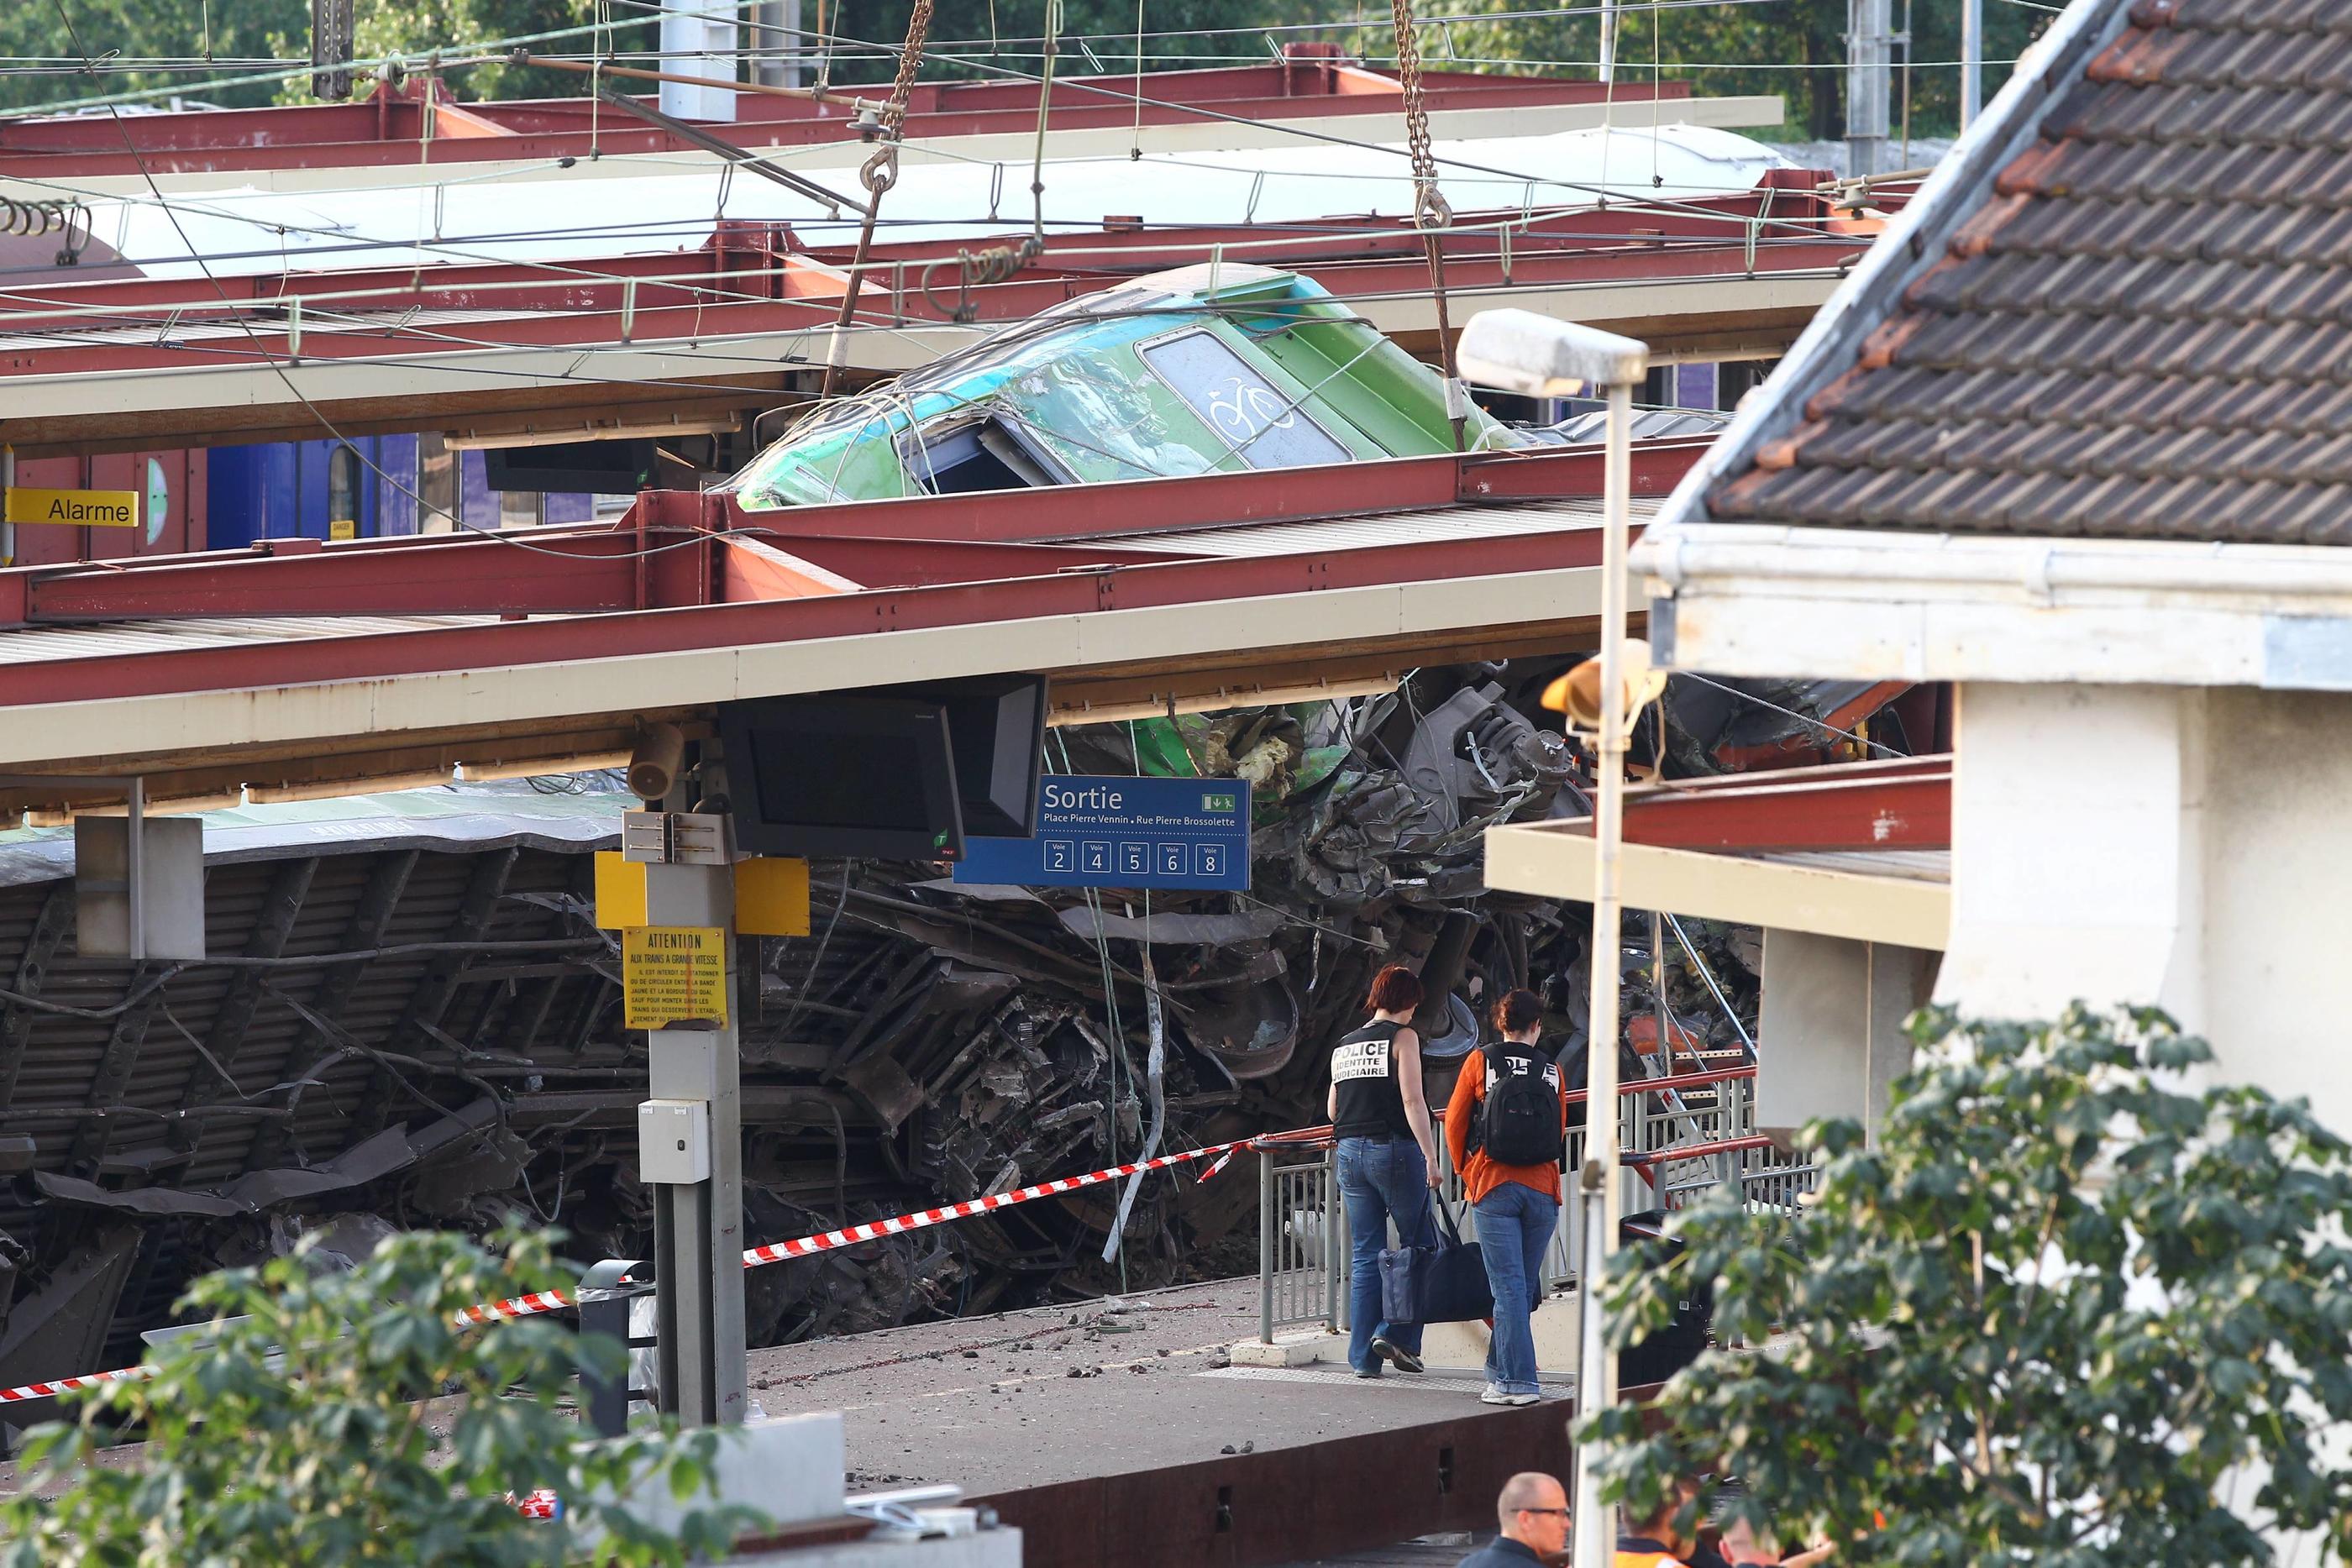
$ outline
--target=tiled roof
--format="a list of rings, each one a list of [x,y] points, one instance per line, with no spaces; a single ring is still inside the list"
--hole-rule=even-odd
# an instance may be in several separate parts
[[[2121,30],[2042,113],[2038,135],[1967,201],[1974,206],[1937,258],[1806,405],[1801,423],[1711,487],[1706,508],[1717,520],[1984,533],[2352,545],[2352,0],[2138,0]]]

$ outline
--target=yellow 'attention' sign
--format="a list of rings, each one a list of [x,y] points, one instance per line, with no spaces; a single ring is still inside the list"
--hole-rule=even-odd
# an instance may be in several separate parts
[[[139,498],[135,492],[63,490],[11,487],[5,490],[5,520],[11,524],[59,524],[133,528],[138,526]]]
[[[719,928],[639,926],[623,932],[623,973],[625,991],[625,1028],[631,1030],[658,1029],[681,1020],[706,1020],[723,1025],[727,1019],[725,933]]]

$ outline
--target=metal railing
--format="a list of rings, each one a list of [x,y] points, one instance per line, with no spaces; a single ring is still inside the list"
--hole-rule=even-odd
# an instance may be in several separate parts
[[[1272,1134],[1253,1144],[1259,1159],[1260,1253],[1260,1341],[1270,1344],[1280,1329],[1315,1325],[1333,1333],[1346,1327],[1342,1237],[1346,1222],[1337,1186],[1336,1142],[1328,1127],[1299,1134]]]
[[[1790,1156],[1756,1131],[1752,1092],[1756,1068],[1746,1065],[1623,1082],[1623,1122],[1628,1145],[1620,1155],[1633,1197],[1646,1194],[1649,1207],[1675,1209],[1718,1187],[1736,1186],[1749,1207],[1794,1214],[1819,1178],[1819,1166]],[[1349,1248],[1331,1128],[1320,1127],[1264,1137],[1252,1144],[1260,1161],[1260,1340],[1270,1344],[1280,1330],[1313,1327],[1337,1332],[1347,1327]],[[1584,1239],[1576,1204],[1564,1202],[1546,1261],[1547,1285],[1555,1291],[1576,1284]],[[1472,1216],[1458,1174],[1453,1170],[1441,1126],[1437,1139],[1441,1181],[1438,1197],[1466,1230]],[[1563,1167],[1577,1171],[1584,1160],[1585,1129],[1570,1127]],[[1584,1103],[1583,1090],[1567,1096],[1572,1107]]]

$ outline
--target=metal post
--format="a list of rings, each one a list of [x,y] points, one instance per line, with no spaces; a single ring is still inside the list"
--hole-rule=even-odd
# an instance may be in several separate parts
[[[1341,1255],[1338,1239],[1345,1218],[1338,1187],[1336,1166],[1336,1146],[1324,1151],[1321,1176],[1321,1234],[1326,1295],[1325,1325],[1335,1333],[1343,1327],[1339,1303],[1346,1298],[1340,1285]]]
[[[1274,1343],[1274,1275],[1276,1263],[1278,1227],[1275,1172],[1276,1155],[1272,1147],[1260,1148],[1259,1195],[1260,1220],[1260,1343],[1269,1344]]]
[[[634,1267],[629,1261],[608,1260],[598,1264],[583,1277],[578,1294],[581,1333],[607,1334],[627,1350],[632,1341],[629,1326],[631,1299],[638,1291],[620,1283]],[[631,1392],[628,1365],[625,1358],[618,1375],[608,1380],[583,1375],[583,1403],[589,1427],[603,1437],[619,1437],[625,1433]]]
[[[651,1098],[705,1102],[709,1106],[709,1177],[698,1183],[655,1186],[662,1408],[689,1425],[733,1425],[745,1418],[747,1375],[744,1310],[740,1070],[737,1033],[731,1018],[717,1028],[670,1028],[649,1031]],[[729,995],[734,989],[731,864],[646,864],[646,920],[654,926],[719,927],[726,932]]]
[[[1619,0],[1601,0],[1600,17],[1600,35],[1598,80],[1604,85],[1612,84],[1617,53],[1620,17]]]
[[[11,445],[0,446],[0,507],[5,507],[5,493],[16,486],[16,455]],[[0,519],[0,568],[16,565],[16,524]]]
[[[1582,1166],[1578,1202],[1583,1245],[1579,1263],[1578,1310],[1579,1356],[1576,1411],[1581,1418],[1610,1401],[1601,1390],[1613,1382],[1605,1348],[1604,1316],[1599,1299],[1606,1265],[1604,1215],[1608,1190],[1600,1161],[1588,1159]],[[1601,1480],[1591,1441],[1580,1441],[1575,1448],[1576,1467],[1573,1502],[1573,1568],[1610,1568],[1614,1557],[1613,1511],[1600,1500]]]
[[[1959,88],[1959,121],[1962,131],[1973,122],[1981,110],[1981,72],[1983,51],[1982,0],[1961,0],[1961,71]]]
[[[1604,521],[1595,821],[1595,884],[1591,938],[1587,1113],[1587,1182],[1599,1181],[1601,1194],[1589,1226],[1580,1289],[1587,1313],[1616,1241],[1621,1118],[1618,1064],[1622,905],[1620,871],[1627,729],[1624,637],[1630,498],[1631,383],[1608,385],[1604,484]],[[1580,1365],[1580,1407],[1589,1411],[1614,1402],[1614,1377],[1604,1357]],[[1600,1478],[1591,1444],[1580,1444],[1576,1454],[1579,1509],[1596,1508]],[[1589,1531],[1579,1531],[1578,1568],[1607,1568],[1612,1545],[1584,1547]]]
[[[353,0],[312,0],[311,34],[312,92],[317,99],[329,101],[348,100],[352,96],[353,75],[348,65],[354,56]]]
[[[763,86],[796,88],[805,86],[801,29],[802,0],[755,0],[753,17],[756,27],[753,80]]]
[[[129,959],[136,965],[146,957],[144,936],[144,882],[142,871],[143,779],[134,775],[128,780],[127,792],[125,862]]]
[[[1662,1056],[1664,1075],[1672,1076],[1675,1071],[1672,1035],[1672,1019],[1668,1005],[1663,918],[1658,911],[1651,911],[1649,920],[1649,933],[1653,961],[1654,1014],[1657,1048]]]
[[[1892,0],[1849,0],[1848,63],[1846,120],[1850,176],[1862,178],[1885,172],[1885,149],[1890,126]]]

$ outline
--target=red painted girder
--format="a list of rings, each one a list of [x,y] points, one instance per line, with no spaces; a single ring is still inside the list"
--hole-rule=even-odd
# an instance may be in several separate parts
[[[226,315],[223,293],[242,304],[332,294],[332,308],[510,308],[520,310],[618,310],[625,278],[635,278],[637,309],[712,303],[696,290],[710,287],[780,299],[798,260],[837,266],[849,259],[845,246],[799,251],[788,225],[723,221],[697,250],[546,263],[523,261],[299,271],[228,278],[217,288],[184,279],[126,278],[82,282],[56,275],[11,291],[12,308],[151,306],[194,321]],[[1804,228],[1830,215],[1825,199],[1809,191],[1793,194],[1759,186],[1758,192],[1660,208],[1565,209],[1539,214],[1509,241],[1513,260],[1611,252],[1650,257],[1667,248],[1744,252],[1735,223],[1759,214],[1773,220],[1761,246],[1768,256],[1801,244],[1806,263],[1860,252],[1861,242]],[[1014,282],[1067,278],[1082,288],[1102,286],[1128,268],[1166,265],[1157,253],[1191,256],[1215,244],[1255,261],[1319,261],[1327,265],[1386,256],[1419,261],[1423,237],[1404,221],[1370,216],[1335,216],[1301,234],[1243,225],[1062,235]],[[988,241],[917,241],[877,245],[873,256],[883,264],[949,258]],[[1501,260],[1502,241],[1492,232],[1459,226],[1444,236],[1448,261]],[[815,268],[807,290],[835,280]],[[537,279],[544,289],[493,287]],[[979,299],[1010,298],[992,286]],[[1465,225],[1497,214],[1465,214]]]
[[[458,535],[340,544],[304,553],[221,552],[145,559],[124,569],[33,568],[0,572],[0,622],[50,624],[130,620],[269,616],[482,614],[487,613],[587,614],[676,603],[707,603],[711,595],[694,587],[709,569],[699,532],[665,527],[649,536],[661,553],[647,558],[649,598],[640,598],[636,551],[644,548],[638,532],[550,530],[514,543]]]
[[[1242,602],[1265,596],[1596,566],[1601,550],[1597,529],[1436,540],[1278,557],[1169,562],[978,583],[931,586],[755,602],[499,622],[287,643],[95,655],[41,663],[37,678],[0,684],[0,707],[276,686],[774,644],[925,628],[993,624],[1045,617],[1160,606]],[[1237,621],[1236,647],[1280,642],[1279,628],[1253,643]]]
[[[800,534],[770,529],[754,524],[721,537],[761,538],[800,559],[869,588],[911,587],[985,581],[1193,559],[1182,554],[1088,544],[982,543],[966,540],[923,538],[886,538]],[[942,512],[959,498],[930,498],[922,504]],[[832,514],[841,508],[812,508]]]
[[[1445,507],[1466,502],[1601,497],[1604,478],[1601,446],[1540,448],[1465,456],[1448,455],[1306,468],[1121,481],[1109,484],[750,511],[724,495],[734,526],[758,528],[783,540],[822,536],[1008,543],[1118,538],[1260,523],[1315,519]],[[1659,497],[1669,492],[1710,444],[1706,437],[1634,444],[1634,493]]]
[[[411,98],[338,106],[313,106],[0,125],[0,172],[37,163],[43,178],[139,172],[142,163],[154,172],[406,165],[433,167],[491,160],[529,162],[597,152],[604,156],[695,151],[667,132],[606,114],[592,133],[585,100],[558,99],[459,105],[468,116],[509,127],[513,134],[419,139],[425,105]],[[1054,129],[1101,129],[1196,122],[1202,111],[1255,120],[1397,114],[1392,94],[1296,89],[1328,68],[1296,64],[1286,83],[1279,67],[1244,68],[1265,75],[1238,80],[1213,72],[1151,73],[1143,78],[1143,105],[1132,101],[1132,76],[1057,83],[1051,110]],[[943,84],[915,89],[905,131],[909,141],[1034,129],[1037,89],[1029,85]],[[739,120],[711,129],[753,148],[848,141],[847,105],[815,106],[746,93],[738,96]],[[1462,74],[1425,76],[1432,110],[1600,102],[1607,90],[1595,83]],[[1687,98],[1686,83],[1616,89],[1619,103]],[[136,157],[123,144],[127,133],[140,150]]]
[[[1915,765],[1898,768],[1861,765],[1769,774],[1751,783],[1740,775],[1693,788],[1668,788],[1629,794],[1624,813],[1624,841],[1650,846],[1714,852],[1756,852],[1949,848],[1951,840],[1950,758],[1910,759]]]
[[[853,583],[879,588],[979,584],[1187,561],[1191,557],[1113,541],[1126,536],[1449,507],[1469,499],[1595,497],[1602,481],[1601,449],[1584,446],[1123,482],[1102,485],[743,512],[728,495],[648,491],[618,527],[577,526],[488,538],[468,533],[353,541],[296,550],[296,541],[269,541],[256,550],[149,559],[99,567],[37,567],[0,572],[0,625],[155,619],[349,614],[583,614],[767,597],[783,579],[745,567],[727,574],[706,535],[736,529]],[[1707,446],[1705,439],[1636,444],[1636,489],[1663,494]]]
[[[551,286],[547,292],[485,293],[475,302],[487,308],[562,312],[457,324],[349,326],[312,318],[302,331],[300,359],[321,361],[444,353],[476,348],[568,348],[817,331],[829,328],[837,308],[824,297],[693,303],[688,286],[676,304],[659,302],[671,289],[654,285],[638,300],[627,339],[623,336],[619,284]],[[1748,274],[1738,244],[1620,246],[1571,253],[1516,255],[1507,268],[1497,255],[1448,261],[1449,283],[1473,309],[1477,292],[1597,284],[1745,277]],[[145,342],[9,350],[0,362],[0,376],[268,363],[294,358],[288,330],[276,320],[253,322],[253,334],[194,345]],[[1126,281],[1126,274],[1032,272],[971,291],[980,319],[992,322],[1024,319],[1053,305]],[[1400,257],[1298,266],[1342,301],[1412,297],[1427,292],[1426,263]],[[1857,258],[1864,242],[1833,238],[1773,250],[1757,274],[1832,271]],[[865,295],[870,315],[913,322],[945,321],[949,312],[925,300],[910,271],[901,289],[877,286]],[[337,311],[453,306],[463,301],[431,290],[332,304]],[[29,325],[58,331],[110,318],[58,318]],[[184,319],[219,313],[216,302],[210,313],[192,305]],[[738,278],[727,287],[743,290],[751,280]]]

